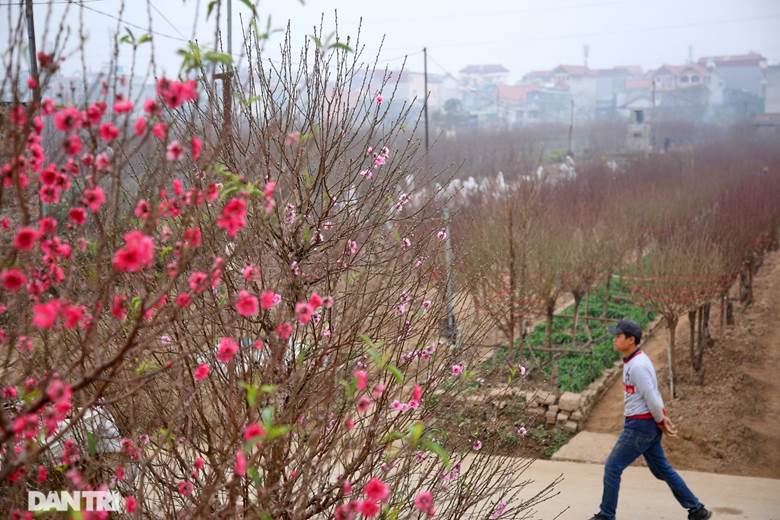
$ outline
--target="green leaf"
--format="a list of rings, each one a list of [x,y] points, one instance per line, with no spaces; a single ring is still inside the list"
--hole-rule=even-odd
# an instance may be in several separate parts
[[[257,16],[256,8],[252,3],[250,0],[241,0],[242,3],[253,12],[253,16]]]
[[[136,375],[140,376],[149,371],[159,368],[158,364],[152,361],[145,360],[140,363],[136,369]]]
[[[208,3],[207,8],[207,19],[209,18],[213,10],[216,5],[218,0],[212,0]]]
[[[22,400],[27,404],[28,404],[37,400],[42,394],[42,392],[38,389],[34,389],[31,391],[23,394],[23,396]]]
[[[385,434],[382,439],[382,443],[387,444],[394,442],[396,440],[402,439],[406,436],[403,433],[399,432],[390,432],[386,434]]]
[[[288,425],[274,425],[267,429],[265,438],[269,441],[282,436],[289,432],[292,428]]]
[[[258,387],[254,385],[244,382],[240,382],[240,386],[246,391],[246,397],[248,405],[251,407],[255,406],[258,391]]]
[[[423,421],[418,421],[410,426],[410,433],[409,435],[413,446],[416,447],[418,443],[424,432],[425,427]]]
[[[341,383],[344,387],[347,400],[351,400],[354,397],[357,390],[355,379],[351,378],[350,380],[346,381],[341,381]]]
[[[347,52],[354,52],[352,48],[348,45],[344,43],[340,42],[338,42],[331,44],[328,48],[333,49],[343,50]]]
[[[173,247],[169,245],[166,245],[161,248],[159,252],[159,256],[160,260],[164,261],[169,254],[173,251]]]
[[[445,468],[449,468],[450,464],[450,458],[446,451],[438,444],[436,442],[425,439],[422,443],[423,448],[436,454],[441,460],[445,467]]]
[[[204,55],[205,61],[220,63],[227,66],[231,65],[233,60],[231,55],[226,53],[221,53],[213,51],[207,51]]]
[[[142,301],[142,299],[138,296],[134,296],[131,300],[129,306],[130,310],[136,311],[140,308]]]
[[[395,507],[385,506],[385,517],[389,520],[398,520],[399,514],[399,510]]]
[[[260,386],[260,392],[264,394],[272,394],[276,392],[278,387],[277,385],[269,384],[265,384]]]
[[[322,46],[321,40],[316,36],[315,35],[311,35],[311,37],[315,44],[316,48],[321,48]]]
[[[254,467],[249,467],[247,470],[247,474],[250,478],[256,487],[261,485],[261,478],[258,469]]]
[[[392,364],[388,364],[387,369],[392,373],[396,380],[399,384],[402,384],[404,380],[404,377],[400,370]]]
[[[97,441],[95,436],[92,432],[88,431],[86,432],[87,440],[88,452],[91,456],[95,456],[97,452]]]
[[[139,45],[152,41],[152,36],[149,34],[143,34],[139,39],[137,43],[137,45]]]
[[[273,424],[273,414],[274,412],[273,407],[268,406],[262,409],[261,414],[262,421],[268,428]]]
[[[255,96],[252,96],[245,101],[246,106],[250,106],[254,103],[262,99],[261,96],[257,95],[253,95]]]
[[[303,243],[305,244],[309,244],[311,237],[311,231],[308,227],[304,227],[303,232]]]

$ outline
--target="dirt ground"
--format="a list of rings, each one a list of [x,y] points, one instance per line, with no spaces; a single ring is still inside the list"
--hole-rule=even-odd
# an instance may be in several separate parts
[[[711,331],[715,343],[704,355],[705,381],[703,387],[697,384],[690,364],[688,319],[682,319],[677,330],[677,399],[669,400],[666,348],[668,335],[662,328],[642,346],[655,364],[665,403],[681,434],[675,439],[664,439],[664,447],[675,468],[747,476],[780,478],[780,318],[780,251],[767,255],[754,281],[754,302],[745,309],[735,309],[736,326],[719,329],[719,308],[713,308]],[[623,390],[619,379],[604,395],[584,428],[589,431],[616,433],[621,430],[623,418]]]

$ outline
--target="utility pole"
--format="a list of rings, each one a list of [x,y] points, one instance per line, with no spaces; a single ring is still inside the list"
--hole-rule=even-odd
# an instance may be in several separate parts
[[[28,45],[30,65],[31,75],[36,84],[35,88],[33,90],[33,102],[36,106],[40,104],[40,83],[37,62],[36,42],[35,37],[34,19],[33,4],[32,0],[24,0],[25,5],[26,19],[28,38]]]
[[[572,97],[570,104],[570,125],[568,131],[568,148],[567,152],[569,156],[572,156],[572,142],[574,122],[574,109],[575,103]]]
[[[654,152],[655,150],[656,136],[656,126],[657,122],[656,111],[656,76],[657,75],[653,74],[652,79],[652,115],[650,123],[651,135],[651,151]]]
[[[215,75],[215,78],[222,80],[223,86],[223,115],[222,136],[221,140],[225,150],[229,153],[231,149],[230,142],[232,131],[232,80],[233,70],[231,64],[230,68],[223,68],[222,72]],[[227,47],[228,53],[231,57],[231,63],[232,65],[232,0],[227,0]]]
[[[425,139],[425,143],[426,157],[429,150],[429,129],[428,122],[429,124],[428,113],[428,100],[429,96],[428,89],[427,56],[427,49],[426,47],[423,48],[424,62],[424,90],[425,94],[424,107],[424,117]]]

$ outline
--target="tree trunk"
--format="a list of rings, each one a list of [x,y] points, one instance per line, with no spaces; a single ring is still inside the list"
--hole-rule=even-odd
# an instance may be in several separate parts
[[[550,300],[552,301],[548,301],[546,308],[546,344],[547,348],[552,348],[553,319],[554,313],[555,300]]]
[[[584,316],[585,315],[584,327],[589,341],[592,341],[592,332],[589,325],[590,321],[589,311],[590,313],[589,306],[590,300],[588,291],[586,291],[584,296],[585,302]]]
[[[509,199],[508,214],[509,218],[508,226],[509,258],[509,292],[510,296],[509,301],[510,308],[509,309],[509,349],[511,350],[514,346],[514,342],[516,326],[517,296],[517,285],[515,263],[516,265],[516,258],[514,246],[513,227],[514,227],[513,216],[513,205]]]
[[[733,304],[732,300],[727,298],[726,307],[726,323],[728,326],[732,326],[735,324],[733,308]]]
[[[555,354],[552,350],[552,343],[553,321],[555,302],[555,300],[548,300],[546,311],[546,344],[548,349],[550,349],[550,356],[552,380],[553,385],[557,387],[558,379],[558,371],[557,362]]]
[[[725,294],[721,294],[720,299],[720,308],[719,321],[719,325],[722,330],[725,324],[725,313],[726,301],[728,296],[726,292]]]
[[[674,360],[675,339],[676,327],[679,319],[675,316],[666,316],[666,319],[669,336],[669,342],[667,350],[669,370],[669,382],[670,394],[672,399],[676,398]]]
[[[608,317],[608,309],[610,298],[611,287],[612,275],[611,271],[607,273],[604,303],[602,315],[603,319]]]
[[[690,338],[689,351],[692,369],[696,372],[695,364],[696,338],[696,333],[697,311],[695,308],[694,310],[688,311]]]
[[[582,293],[578,291],[574,291],[572,292],[574,299],[574,307],[573,320],[571,332],[572,338],[572,343],[576,344],[575,338],[577,333],[577,329],[579,316],[579,309],[582,298]]]

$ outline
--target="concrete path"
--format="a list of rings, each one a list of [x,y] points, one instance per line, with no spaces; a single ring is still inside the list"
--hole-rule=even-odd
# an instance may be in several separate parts
[[[679,471],[681,475],[698,498],[715,512],[712,520],[780,520],[780,480],[712,474],[692,471]],[[528,486],[522,495],[531,496],[561,474],[565,478],[558,488],[560,494],[536,507],[536,513],[532,518],[548,520],[588,520],[598,509],[602,491],[603,465],[597,464],[544,460],[538,460],[523,474],[523,478],[533,479],[534,483]],[[676,501],[665,483],[654,478],[646,467],[631,466],[623,473],[617,520],[686,520],[687,514]]]

